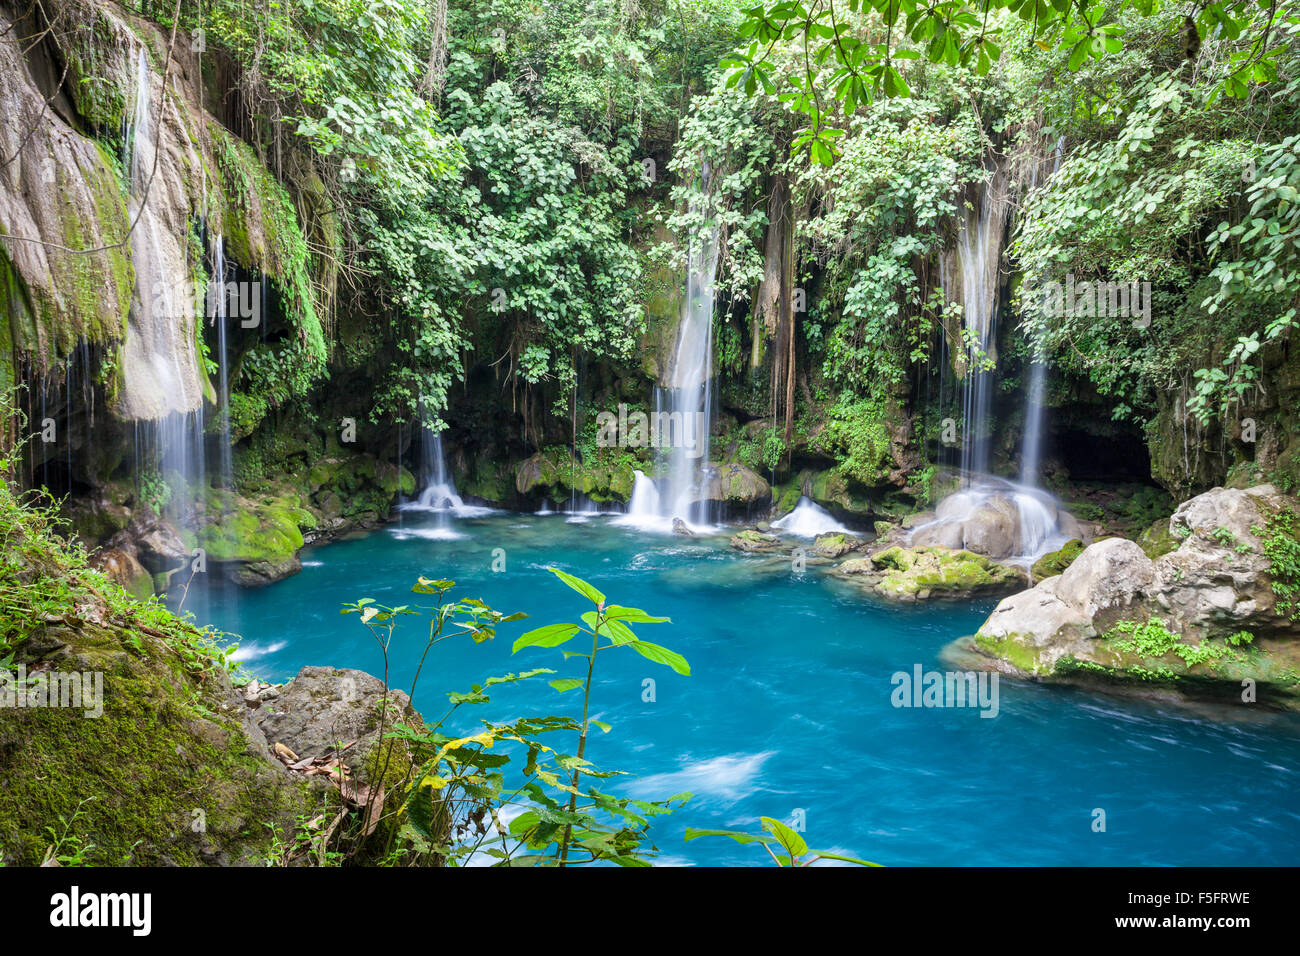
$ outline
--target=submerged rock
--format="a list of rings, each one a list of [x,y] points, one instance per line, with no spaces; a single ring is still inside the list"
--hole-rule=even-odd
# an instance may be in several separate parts
[[[1014,671],[1038,677],[1145,684],[1154,688],[1238,699],[1245,679],[1259,686],[1259,700],[1280,707],[1300,707],[1300,611],[1294,603],[1297,583],[1294,557],[1300,554],[1300,502],[1267,485],[1244,490],[1217,488],[1184,502],[1168,520],[1168,533],[1178,546],[1154,560],[1135,542],[1118,538],[1102,540],[1084,549],[1063,572],[1001,602],[979,630],[970,645]]]
[[[747,552],[768,552],[777,550],[781,548],[781,540],[774,535],[765,533],[755,530],[747,529],[733,536],[730,540],[731,547]]]
[[[830,558],[839,558],[862,547],[862,542],[850,535],[840,532],[821,534],[816,536],[810,550],[820,556]]]
[[[1024,572],[1017,568],[1000,564],[982,555],[935,545],[916,548],[890,547],[865,558],[854,558],[840,564],[834,571],[837,575],[869,589],[876,595],[894,600],[911,601],[939,598],[967,598],[1005,592],[1024,585],[1026,580]]]

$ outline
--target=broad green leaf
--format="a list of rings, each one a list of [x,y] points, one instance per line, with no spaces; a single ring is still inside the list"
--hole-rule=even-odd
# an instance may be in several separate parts
[[[644,657],[652,661],[669,667],[685,677],[690,675],[690,666],[684,657],[662,646],[648,642],[637,640],[626,644]]]
[[[590,600],[595,604],[602,605],[606,599],[603,593],[585,581],[556,568],[548,568],[568,586]]]
[[[666,623],[672,620],[667,617],[659,617],[653,616],[641,609],[624,607],[617,605],[611,605],[605,609],[605,617],[610,620],[618,620],[633,623]]]
[[[800,857],[806,854],[808,849],[806,842],[792,828],[778,820],[768,817],[760,817],[763,828],[770,832],[792,856]]]
[[[525,633],[516,640],[512,648],[512,654],[526,646],[554,647],[565,643],[582,630],[579,625],[570,623],[563,623],[544,626]]]

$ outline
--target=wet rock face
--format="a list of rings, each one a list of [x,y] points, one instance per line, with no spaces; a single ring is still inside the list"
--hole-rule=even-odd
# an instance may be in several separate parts
[[[938,546],[956,550],[964,550],[995,559],[1032,554],[1054,535],[1073,537],[1089,537],[1088,532],[1070,515],[1059,508],[1051,495],[1000,481],[958,492],[942,500],[931,516],[913,521],[910,544],[917,547]]]
[[[770,502],[772,491],[768,482],[754,471],[738,463],[716,465],[703,484],[700,497],[705,500],[717,501],[729,506],[745,507]]]
[[[979,630],[974,646],[1026,673],[1053,675],[1064,661],[1081,662],[1116,674],[1137,673],[1236,681],[1243,676],[1264,678],[1292,672],[1300,657],[1300,627],[1288,605],[1280,607],[1268,548],[1292,542],[1300,501],[1266,485],[1243,490],[1217,488],[1184,502],[1168,520],[1168,536],[1177,546],[1153,560],[1138,544],[1121,538],[1105,539],[1084,549],[1065,571],[1001,602]],[[1123,635],[1150,621],[1155,635],[1165,635],[1166,645],[1147,641],[1145,647]],[[1250,654],[1236,650],[1248,645]]]

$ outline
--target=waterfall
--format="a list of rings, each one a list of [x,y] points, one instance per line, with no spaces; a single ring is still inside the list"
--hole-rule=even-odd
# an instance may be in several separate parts
[[[715,280],[719,251],[718,227],[711,223],[702,235],[693,235],[689,240],[686,294],[668,388],[655,388],[655,421],[660,424],[659,448],[668,445],[667,467],[662,488],[655,488],[652,496],[645,486],[650,480],[639,473],[628,515],[629,522],[646,526],[669,527],[673,518],[680,518],[689,525],[706,526],[713,522],[711,503],[703,498],[701,488],[709,473],[709,443],[712,415],[712,351]],[[709,170],[706,162],[702,174],[707,189]]]
[[[159,420],[174,412],[187,413],[196,410],[203,402],[195,330],[195,302],[187,292],[192,286],[188,257],[188,210],[172,192],[178,173],[169,152],[159,153],[155,140],[162,134],[162,119],[155,124],[151,112],[153,89],[152,75],[144,46],[138,49],[134,98],[134,118],[131,128],[129,218],[135,225],[130,237],[131,259],[135,274],[135,287],[122,354],[123,406],[127,418]]]
[[[1030,380],[1027,389],[1021,457],[1020,483],[1030,486],[1036,486],[1038,482],[1044,419],[1044,398],[1046,374],[1046,356],[1041,345],[1035,345],[1032,359],[1029,366]],[[1055,175],[1059,168],[1063,153],[1064,137],[1060,137],[1055,145],[1050,176]],[[1036,162],[1031,169],[1030,191],[1037,187],[1038,166]]]
[[[134,115],[131,128],[130,155],[129,167],[132,195],[140,195],[152,166],[154,153],[151,114],[152,80],[146,49],[142,44],[138,51],[136,66]]]
[[[627,510],[629,517],[635,517],[643,519],[647,517],[657,517],[660,513],[660,497],[658,489],[654,482],[638,469],[634,474],[634,481],[633,492]]]
[[[939,502],[932,520],[914,528],[909,535],[910,543],[972,549],[1002,559],[1030,561],[1061,541],[1059,507],[1054,497],[1035,487],[1042,442],[1042,413],[1047,367],[1040,354],[1029,363],[1020,483],[989,475],[1001,259],[1011,208],[1009,163],[995,156],[987,178],[961,221],[952,253],[955,263],[940,262],[940,283],[948,300],[962,303],[965,345],[961,471],[961,490]],[[1031,190],[1037,180],[1037,171],[1031,167]]]
[[[420,508],[443,512],[450,511],[455,512],[465,508],[464,503],[447,471],[441,433],[425,428],[422,446],[424,485],[419,495],[417,503]]]
[[[208,311],[212,321],[216,323],[218,339],[220,426],[220,478],[222,487],[233,488],[233,473],[229,402],[228,305],[223,238],[218,234],[213,250],[213,264],[208,296]]]
[[[955,246],[956,276],[941,266],[940,280],[948,300],[961,299],[966,344],[961,467],[963,484],[970,484],[973,475],[988,473],[990,440],[987,435],[993,390],[993,365],[996,361],[996,339],[1002,246],[1010,210],[1007,174],[1003,162],[995,161],[988,177],[961,223]],[[950,286],[957,276],[960,280],[960,296],[955,296]]]
[[[1033,486],[1037,484],[1043,425],[1043,405],[1045,386],[1046,366],[1040,349],[1029,367],[1030,371],[1030,381],[1026,396],[1025,419],[1025,429],[1022,443],[1020,480],[1023,485]]]
[[[793,510],[782,518],[771,523],[771,527],[798,537],[810,538],[829,533],[853,533],[834,519],[828,512],[806,497],[801,497]]]

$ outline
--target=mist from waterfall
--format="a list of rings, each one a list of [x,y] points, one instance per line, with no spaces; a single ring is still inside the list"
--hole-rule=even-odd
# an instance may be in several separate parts
[[[771,527],[797,537],[814,538],[819,535],[831,533],[839,533],[852,534],[851,530],[842,525],[827,511],[805,496],[801,496],[795,507],[790,513],[779,519],[771,522]]]

